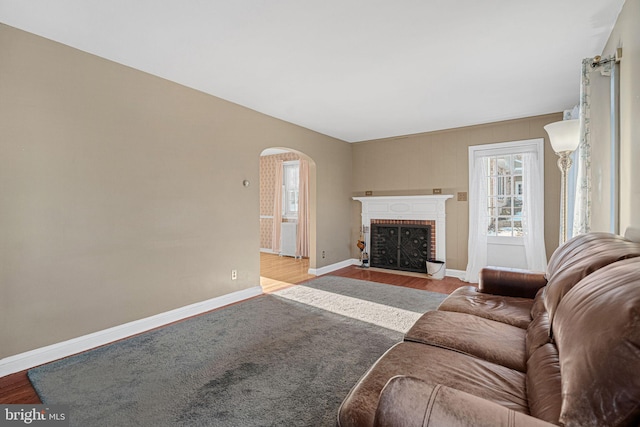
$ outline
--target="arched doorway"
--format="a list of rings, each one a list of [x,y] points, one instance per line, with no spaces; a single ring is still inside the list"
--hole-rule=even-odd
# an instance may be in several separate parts
[[[266,293],[315,277],[308,273],[310,266],[315,266],[315,162],[303,153],[287,148],[278,147],[264,150],[260,156],[260,267],[261,285]]]

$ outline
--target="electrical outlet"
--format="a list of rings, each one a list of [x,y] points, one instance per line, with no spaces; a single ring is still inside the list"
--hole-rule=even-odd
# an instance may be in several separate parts
[[[467,192],[458,192],[457,195],[457,200],[460,201],[467,201]]]
[[[325,256],[325,251],[322,251],[322,257],[324,260]]]
[[[232,280],[236,280],[237,278],[237,269],[236,271],[235,269],[231,271],[231,278]]]
[[[373,192],[369,190],[370,191],[365,191],[365,196],[372,196],[373,194]]]
[[[434,196],[436,194],[442,194],[442,189],[440,188],[434,188],[433,191]]]

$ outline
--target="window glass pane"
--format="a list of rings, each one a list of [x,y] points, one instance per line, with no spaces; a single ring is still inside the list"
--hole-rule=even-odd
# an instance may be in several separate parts
[[[515,153],[509,148],[510,154],[502,154],[484,157],[487,167],[486,185],[487,191],[487,214],[489,218],[488,235],[492,236],[519,237],[523,236],[523,204],[524,196],[527,190],[523,179],[525,170],[524,159],[526,154],[520,153]],[[496,154],[497,150],[492,152]]]
[[[514,165],[513,168],[514,174],[516,174],[521,175],[522,173],[523,161],[522,154],[517,154],[513,156]]]
[[[509,217],[498,217],[497,222],[498,229],[497,230],[497,235],[500,236],[511,236],[512,234],[512,225],[511,218]]]
[[[487,194],[490,196],[495,196],[497,193],[497,186],[498,186],[497,182],[497,178],[491,177],[489,178],[488,179],[488,189]]]
[[[504,217],[505,216],[511,216],[512,212],[512,208],[509,206],[504,206],[499,208],[499,215]]]
[[[514,207],[522,209],[523,204],[523,200],[522,196],[517,196],[515,197],[514,198]]]
[[[515,218],[514,217],[513,226],[513,235],[519,237],[523,235],[522,221],[520,220],[515,220]]]
[[[488,234],[490,236],[496,236],[496,220],[495,218],[491,218],[489,219]]]
[[[496,197],[489,197],[488,202],[488,207],[491,208],[497,208],[501,205],[498,202]],[[497,211],[495,211],[496,216],[497,215]]]
[[[488,160],[488,165],[487,170],[489,175],[496,175],[496,158],[494,157],[489,157]]]
[[[522,220],[522,207],[520,206],[518,207],[514,207],[513,210],[513,214],[514,220]]]
[[[522,236],[522,212],[523,194],[525,190],[522,176],[523,172],[523,154],[507,154],[505,155],[493,156],[486,159],[488,168],[487,185],[487,213],[490,218],[488,229],[488,234],[494,236]]]
[[[507,195],[511,195],[513,194],[512,187],[512,177],[508,176],[504,178],[504,194]]]
[[[516,178],[515,176],[514,187],[514,194],[522,196],[523,194],[523,185],[522,176],[517,176]]]
[[[285,163],[283,166],[283,215],[288,216],[296,216],[298,211],[299,177],[299,164],[297,163]]]
[[[502,156],[497,158],[497,169],[498,175],[506,176],[511,174],[510,156]]]

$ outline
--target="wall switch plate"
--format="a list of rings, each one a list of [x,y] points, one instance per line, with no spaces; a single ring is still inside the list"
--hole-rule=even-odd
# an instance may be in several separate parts
[[[433,194],[442,194],[442,189],[440,188],[434,188],[433,190]]]
[[[460,201],[467,201],[467,192],[458,192],[457,195],[457,200]]]
[[[365,191],[365,196],[372,196],[373,192],[371,191]]]

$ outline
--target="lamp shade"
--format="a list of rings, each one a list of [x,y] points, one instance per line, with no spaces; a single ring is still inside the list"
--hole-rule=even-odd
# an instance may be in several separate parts
[[[580,142],[580,138],[579,134],[580,130],[580,123],[579,119],[575,119],[571,120],[567,120],[551,123],[543,127],[549,135],[551,146],[556,153],[567,151],[573,152],[578,146]]]

